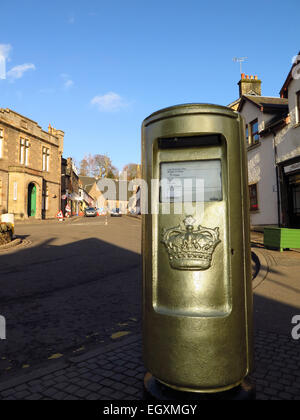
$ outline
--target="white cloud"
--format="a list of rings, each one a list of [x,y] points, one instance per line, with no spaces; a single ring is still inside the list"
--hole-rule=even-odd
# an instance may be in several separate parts
[[[9,56],[11,49],[12,51],[12,46],[9,44],[0,44],[0,57],[4,57],[2,58],[7,59]]]
[[[72,25],[73,24],[75,23],[75,17],[73,16],[69,16],[68,21],[68,23]]]
[[[27,63],[13,67],[11,70],[8,71],[6,75],[9,80],[12,81],[19,79],[23,77],[24,73],[30,70],[35,70],[36,68],[34,64],[30,63]]]
[[[128,104],[124,101],[122,97],[116,93],[112,92],[109,92],[101,96],[96,96],[91,100],[91,104],[96,106],[100,112],[106,112],[104,111],[110,112],[117,111],[123,108],[127,107]]]
[[[6,78],[6,62],[8,61],[10,52],[12,48],[10,44],[0,44],[0,79],[5,80]]]
[[[14,81],[23,77],[24,73],[30,70],[35,70],[36,68],[34,64],[30,63],[26,63],[19,65],[16,66],[7,71],[7,63],[11,61],[10,56],[11,50],[12,52],[12,46],[9,44],[0,44],[0,79],[8,79],[9,82],[14,82]]]
[[[63,74],[60,75],[60,76],[63,80],[64,81],[63,86],[65,90],[67,90],[74,86],[74,82],[68,74],[63,73]]]
[[[64,84],[64,88],[67,89],[71,88],[74,84],[75,83],[71,80],[66,80]]]

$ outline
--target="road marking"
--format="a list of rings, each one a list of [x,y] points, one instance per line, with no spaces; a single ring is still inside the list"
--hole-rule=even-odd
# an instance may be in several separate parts
[[[94,226],[105,225],[105,222],[99,222],[97,223],[78,223],[74,224],[76,223],[69,225],[72,226],[89,226],[93,225]]]
[[[116,333],[115,333],[111,335],[112,340],[113,339],[116,339],[126,335],[130,334],[130,331],[121,331]]]
[[[58,353],[56,354],[55,354],[49,357],[48,360],[52,360],[61,358],[62,356],[63,358],[63,354]]]

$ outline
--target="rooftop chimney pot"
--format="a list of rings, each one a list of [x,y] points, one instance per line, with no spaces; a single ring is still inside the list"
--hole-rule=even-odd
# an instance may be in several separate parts
[[[254,95],[261,96],[262,92],[261,87],[261,80],[259,80],[257,74],[256,76],[250,75],[251,76],[243,74],[241,74],[241,79],[238,84],[239,85],[239,89],[240,97],[244,95]]]

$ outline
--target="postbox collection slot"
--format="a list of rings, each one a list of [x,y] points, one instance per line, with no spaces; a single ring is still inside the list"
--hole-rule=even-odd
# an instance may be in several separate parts
[[[221,136],[217,135],[204,135],[200,136],[198,135],[196,136],[175,137],[169,138],[162,138],[158,139],[158,145],[160,149],[167,149],[182,148],[193,147],[214,146],[221,145],[222,141]]]

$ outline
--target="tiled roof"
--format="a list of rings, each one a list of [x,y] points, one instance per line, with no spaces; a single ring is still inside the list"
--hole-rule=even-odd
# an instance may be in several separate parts
[[[297,56],[296,56],[291,68],[287,77],[280,91],[280,96],[282,97],[286,97],[287,95],[290,82],[293,80],[293,71],[296,66],[299,65],[300,61],[300,50]]]
[[[260,106],[269,105],[288,105],[288,99],[277,97],[271,97],[259,96],[249,95],[245,95],[243,96],[256,104]]]
[[[284,98],[276,97],[271,97],[251,95],[243,95],[240,99],[239,108],[238,106],[238,111],[241,111],[242,107],[246,100],[252,103],[256,106],[261,109],[262,112],[275,113],[284,111],[288,109],[288,99]]]
[[[86,189],[87,186],[92,186],[96,181],[96,179],[92,177],[85,176],[81,176],[80,174],[79,178],[81,182],[84,189]]]

